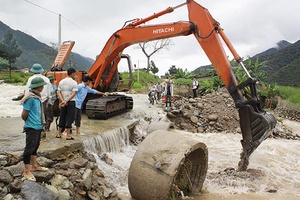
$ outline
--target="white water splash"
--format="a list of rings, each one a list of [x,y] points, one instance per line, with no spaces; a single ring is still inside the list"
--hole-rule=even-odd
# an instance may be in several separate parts
[[[22,110],[22,106],[19,101],[12,101],[12,98],[16,97],[21,93],[24,91],[25,86],[16,86],[8,84],[0,84],[0,117],[8,118],[11,117],[20,117]]]

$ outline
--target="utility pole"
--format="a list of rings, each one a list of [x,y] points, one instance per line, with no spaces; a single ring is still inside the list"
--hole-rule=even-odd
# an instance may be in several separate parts
[[[138,60],[138,83],[139,81],[139,58]]]
[[[58,52],[59,51],[61,44],[61,14],[59,14],[59,18],[58,31],[58,46],[57,44],[58,48]]]

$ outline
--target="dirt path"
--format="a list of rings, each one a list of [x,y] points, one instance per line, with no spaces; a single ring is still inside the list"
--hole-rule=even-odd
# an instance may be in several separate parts
[[[293,135],[294,135],[298,134],[296,135],[300,136],[300,122],[288,120],[289,119],[283,119],[283,124],[284,124],[289,128],[290,128],[293,133]]]

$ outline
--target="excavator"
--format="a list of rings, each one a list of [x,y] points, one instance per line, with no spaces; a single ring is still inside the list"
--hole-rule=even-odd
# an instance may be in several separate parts
[[[241,58],[225,34],[219,22],[214,19],[206,8],[202,6],[193,0],[186,0],[186,2],[174,7],[169,7],[159,12],[145,18],[139,18],[125,22],[124,26],[111,35],[98,57],[86,74],[93,78],[93,88],[102,91],[110,91],[118,89],[115,84],[118,77],[117,69],[120,59],[124,57],[123,50],[127,47],[134,44],[173,37],[193,35],[209,59],[234,101],[239,114],[242,137],[241,144],[243,148],[238,166],[240,171],[246,170],[249,163],[249,157],[255,150],[269,135],[274,128],[277,122],[275,117],[261,108],[256,89],[256,79],[251,76],[243,63]],[[117,95],[103,101],[104,98],[95,98],[87,101],[86,106],[86,111],[89,117],[96,118],[114,112],[120,113],[122,111],[132,109],[133,105],[132,98],[125,96],[121,97]],[[181,21],[168,23],[149,25],[148,22],[161,16],[172,12],[182,6],[186,6],[188,10],[188,21]],[[232,69],[224,48],[223,42],[231,53],[236,61],[242,68],[247,76],[247,80],[239,83]],[[245,89],[250,92],[250,95],[242,95]],[[80,80],[85,74],[81,74]]]

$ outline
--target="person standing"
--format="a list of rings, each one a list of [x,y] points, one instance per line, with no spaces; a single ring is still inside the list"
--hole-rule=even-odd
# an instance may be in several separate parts
[[[173,95],[173,83],[172,85],[170,80],[165,81],[167,82],[167,86],[166,84],[165,89],[166,103],[166,107],[171,107],[171,99]]]
[[[107,96],[107,93],[103,93],[94,89],[92,89],[88,86],[92,83],[93,79],[91,77],[87,76],[85,76],[82,83],[78,85],[78,90],[75,96],[75,118],[76,134],[79,135],[80,135],[81,117],[82,111],[81,111],[83,104],[84,101],[87,95],[87,93],[99,94],[100,95]]]
[[[52,75],[48,75],[47,77],[49,80],[51,84],[50,91],[50,98],[48,100],[48,104],[45,110],[46,122],[45,131],[50,131],[50,127],[52,122],[53,122],[53,105],[55,101],[57,98],[57,86],[55,82],[55,77]]]
[[[43,108],[45,111],[48,104],[48,100],[50,97],[50,92],[51,84],[49,80],[46,76],[42,75],[42,74],[44,71],[43,66],[38,63],[34,63],[36,64],[33,64],[30,70],[30,72],[34,73],[34,75],[30,77],[29,78],[25,87],[25,95],[29,93],[31,81],[35,78],[38,77],[42,78],[46,83],[46,84],[44,87],[42,92],[41,93],[41,98],[43,106]],[[43,132],[43,138],[46,138],[46,134],[47,133]]]
[[[155,100],[157,104],[156,93],[157,92],[156,85],[152,82],[150,82],[150,84],[148,88],[149,89],[148,96],[149,98],[148,99],[152,105],[153,103],[154,105],[154,102]]]
[[[197,90],[199,86],[199,84],[195,77],[193,77],[192,89],[193,93],[193,97],[196,98],[197,96]]]
[[[42,77],[36,77],[31,80],[29,87],[30,89],[21,100],[21,102],[23,105],[23,109],[21,115],[21,117],[25,122],[23,131],[26,135],[26,142],[23,154],[24,171],[23,175],[24,179],[33,181],[37,181],[31,171],[47,171],[48,169],[44,167],[40,167],[37,163],[36,159],[37,157],[37,151],[39,147],[43,125],[45,121],[42,103],[41,94],[44,88],[47,84]],[[30,164],[32,165],[30,169]]]
[[[74,79],[76,74],[76,70],[73,68],[69,68],[67,71],[67,77],[61,80],[58,86],[58,89],[57,94],[60,101],[59,108],[60,106],[60,114],[58,127],[58,132],[56,136],[56,138],[61,138],[62,132],[62,130],[66,129],[66,140],[74,140],[74,138],[70,136],[73,120],[74,122],[75,112],[75,95],[78,89],[77,88],[77,83]]]
[[[159,101],[160,100],[162,96],[163,88],[162,84],[159,82],[158,82],[156,86],[157,94],[157,100]]]

